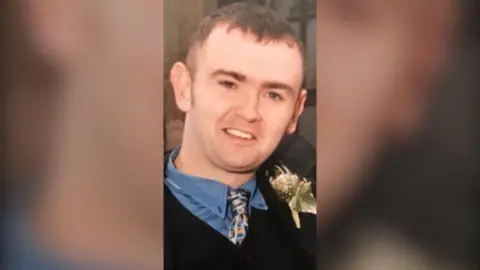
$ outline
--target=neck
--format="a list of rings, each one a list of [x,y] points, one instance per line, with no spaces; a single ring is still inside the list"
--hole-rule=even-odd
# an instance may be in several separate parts
[[[61,103],[66,105],[62,113],[57,114],[63,118],[58,120],[56,148],[52,164],[37,203],[30,216],[33,227],[41,243],[58,255],[71,261],[84,262],[98,262],[116,265],[135,265],[139,268],[160,268],[163,253],[162,242],[161,222],[152,222],[151,216],[145,215],[145,211],[137,211],[131,201],[119,195],[112,186],[117,181],[122,182],[122,170],[113,166],[111,161],[112,149],[105,146],[104,138],[95,133],[95,129],[92,124],[95,120],[88,116],[91,109],[85,99],[77,94],[83,91],[72,91]]]
[[[210,162],[208,158],[201,154],[201,151],[192,145],[187,143],[183,144],[177,157],[174,163],[177,169],[188,175],[213,180],[224,184],[233,188],[238,188],[253,178],[255,172],[231,172],[220,168]]]

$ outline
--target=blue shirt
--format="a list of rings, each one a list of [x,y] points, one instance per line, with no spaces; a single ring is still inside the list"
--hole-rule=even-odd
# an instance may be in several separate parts
[[[166,177],[165,181],[166,185],[180,203],[193,214],[219,232],[226,237],[228,237],[229,228],[232,221],[233,213],[227,201],[227,197],[230,187],[218,181],[191,176],[181,172],[174,166],[174,161],[179,151],[179,147],[171,153],[168,161],[166,171]],[[251,193],[248,212],[250,215],[252,207],[261,210],[268,210],[267,205],[257,185],[255,177],[240,187]]]

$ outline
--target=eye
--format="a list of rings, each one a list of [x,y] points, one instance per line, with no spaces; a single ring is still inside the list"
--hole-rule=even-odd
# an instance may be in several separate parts
[[[267,95],[267,97],[273,100],[279,101],[284,100],[282,96],[279,94],[275,92],[268,92]]]
[[[237,85],[233,82],[225,80],[221,80],[220,82],[219,80],[219,84],[223,87],[227,89],[236,89],[237,87]]]

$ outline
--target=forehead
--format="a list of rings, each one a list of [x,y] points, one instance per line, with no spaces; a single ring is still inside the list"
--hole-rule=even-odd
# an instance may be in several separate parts
[[[302,57],[299,49],[296,45],[292,46],[285,41],[270,41],[268,42],[258,41],[256,35],[245,33],[238,29],[233,29],[227,32],[227,26],[218,26],[212,30],[208,38],[199,49],[197,55],[197,65],[199,69],[210,70],[210,71],[221,68],[241,73],[255,79],[262,80],[277,80],[292,84],[301,84],[303,69]]]

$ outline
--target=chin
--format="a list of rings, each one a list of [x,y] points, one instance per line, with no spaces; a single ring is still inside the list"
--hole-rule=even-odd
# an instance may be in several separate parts
[[[244,151],[238,150],[235,152],[226,151],[224,152],[217,152],[219,155],[216,156],[216,160],[220,166],[225,168],[230,171],[235,172],[251,172],[256,170],[264,161],[268,157],[263,152],[255,151]]]
[[[260,163],[256,162],[225,162],[226,168],[228,168],[228,170],[232,172],[243,173],[248,173],[253,172],[259,167]]]

